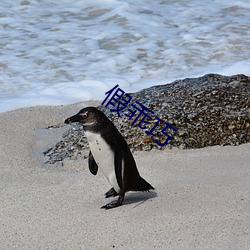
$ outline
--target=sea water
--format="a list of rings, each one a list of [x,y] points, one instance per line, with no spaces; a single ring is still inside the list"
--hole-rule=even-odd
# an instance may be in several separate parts
[[[73,0],[62,0],[58,1],[46,0],[1,0],[0,7],[0,113],[19,108],[40,105],[59,105],[88,100],[103,100],[106,92],[117,84],[126,92],[138,91],[149,86],[168,83],[176,79],[201,76],[208,73],[217,73],[226,75],[243,74],[250,76],[250,0],[143,0]]]

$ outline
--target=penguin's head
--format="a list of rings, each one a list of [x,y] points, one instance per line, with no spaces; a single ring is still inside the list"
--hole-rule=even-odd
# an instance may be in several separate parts
[[[104,120],[108,119],[101,111],[94,107],[87,107],[81,110],[75,115],[66,119],[65,122],[67,124],[78,122],[82,124],[85,128],[93,126],[100,126]]]

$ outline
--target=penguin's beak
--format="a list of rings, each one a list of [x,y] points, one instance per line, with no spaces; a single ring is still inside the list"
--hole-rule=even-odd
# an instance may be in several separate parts
[[[78,114],[77,114],[73,116],[68,118],[63,122],[67,124],[68,124],[76,122],[80,122],[81,118]]]

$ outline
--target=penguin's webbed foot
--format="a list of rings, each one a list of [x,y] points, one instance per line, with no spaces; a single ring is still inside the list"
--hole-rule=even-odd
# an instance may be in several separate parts
[[[103,209],[109,209],[117,207],[122,205],[124,198],[125,197],[119,196],[118,200],[113,201],[101,207]]]
[[[119,194],[114,190],[116,189],[112,188],[107,192],[106,191],[105,196],[106,198],[113,197],[117,196]]]

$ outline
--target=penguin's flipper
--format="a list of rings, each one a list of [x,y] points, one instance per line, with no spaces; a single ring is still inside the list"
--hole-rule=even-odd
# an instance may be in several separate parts
[[[123,189],[122,171],[122,149],[120,147],[116,146],[115,149],[115,155],[114,159],[115,169],[115,173],[117,181],[118,184],[121,190]]]
[[[89,160],[88,158],[89,168],[90,172],[94,175],[96,175],[98,170],[98,165],[97,165],[93,156],[90,150],[89,155]]]
[[[116,189],[112,188],[107,192],[106,191],[105,196],[106,198],[113,197],[117,196],[119,194],[114,190]]]

